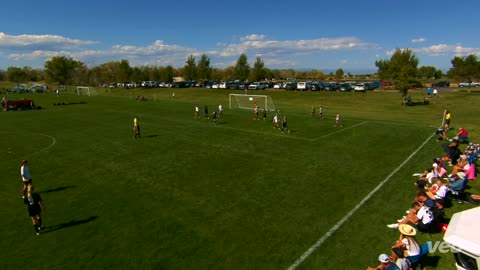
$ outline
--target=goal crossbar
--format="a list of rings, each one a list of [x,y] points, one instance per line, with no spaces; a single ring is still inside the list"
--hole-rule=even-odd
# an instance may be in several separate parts
[[[266,110],[271,111],[276,110],[274,105],[273,100],[270,96],[266,95],[259,95],[233,94],[229,94],[229,108],[231,109],[235,108],[248,109],[254,109],[254,104],[257,104],[261,109],[265,108]]]

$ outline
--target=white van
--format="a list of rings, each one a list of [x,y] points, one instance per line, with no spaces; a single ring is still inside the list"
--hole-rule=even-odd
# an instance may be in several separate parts
[[[477,270],[480,266],[480,235],[479,231],[480,225],[480,206],[466,211],[459,212],[453,215],[443,238],[445,242],[449,245],[454,256],[456,264],[456,269],[461,270]]]
[[[297,85],[297,90],[303,91],[307,90],[307,83],[305,82],[298,82]]]

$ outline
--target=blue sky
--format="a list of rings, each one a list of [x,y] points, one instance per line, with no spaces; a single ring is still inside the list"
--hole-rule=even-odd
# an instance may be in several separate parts
[[[420,66],[430,65],[446,71],[450,68],[453,57],[473,54],[480,55],[480,42],[478,14],[480,10],[480,1],[383,0],[307,1],[271,1],[195,1],[189,0],[155,1],[145,0],[121,1],[35,1],[27,0],[23,1],[9,1],[8,5],[3,5],[0,17],[0,69],[4,70],[10,66],[43,67],[44,62],[54,56],[65,56],[79,60],[92,67],[109,61],[128,60],[132,66],[152,65],[182,67],[190,54],[200,58],[201,53],[209,56],[213,67],[224,68],[234,64],[241,53],[246,53],[250,64],[254,63],[256,56],[260,56],[268,67],[273,69],[280,68],[332,70],[341,68],[346,72],[355,73],[367,71],[376,72],[375,61],[389,58],[396,48],[411,48],[420,60]]]

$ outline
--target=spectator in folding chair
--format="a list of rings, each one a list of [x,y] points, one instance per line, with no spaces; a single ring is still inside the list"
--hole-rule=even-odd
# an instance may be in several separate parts
[[[475,163],[470,163],[467,169],[464,170],[465,175],[466,175],[468,180],[475,180],[476,178],[476,167]]]
[[[462,127],[460,127],[459,130],[459,132],[457,133],[455,138],[460,142],[464,142],[468,143],[468,137],[469,135],[467,131]]]
[[[450,192],[453,198],[457,200],[461,200],[464,196],[464,192],[468,181],[468,176],[460,177],[457,175],[453,175],[453,176],[449,178]]]
[[[435,183],[430,189],[430,193],[432,196],[433,197],[428,196],[433,200],[437,200],[441,199],[444,200],[447,196],[449,189],[449,187],[443,183],[442,179],[438,178],[437,178]]]
[[[454,175],[457,175],[458,172],[463,172],[466,165],[467,167],[468,163],[466,155],[460,155],[459,160],[458,158],[457,163],[454,167],[453,165],[452,173],[450,174]]]

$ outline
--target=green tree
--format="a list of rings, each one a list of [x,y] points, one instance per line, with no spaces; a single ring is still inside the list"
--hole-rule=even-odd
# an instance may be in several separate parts
[[[480,79],[480,63],[478,60],[476,55],[470,55],[465,57],[458,57],[458,56],[451,60],[452,67],[447,73],[449,77],[455,80],[460,81],[469,81],[476,80]]]
[[[212,73],[212,69],[210,66],[210,59],[207,55],[203,54],[202,55],[199,62],[197,64],[197,79],[201,81],[202,82],[204,82],[211,79]]]
[[[343,79],[344,73],[343,69],[340,68],[336,70],[335,74],[335,78],[338,80]]]
[[[64,85],[65,84],[71,84],[75,72],[79,67],[84,66],[82,62],[75,60],[71,58],[67,58],[63,56],[56,56],[45,62],[44,66],[45,70],[45,73],[47,81],[54,82]]]
[[[165,67],[161,74],[161,80],[165,82],[173,82],[173,77],[175,77],[175,69],[170,65],[169,65]]]
[[[250,72],[249,77],[250,80],[253,81],[260,81],[264,79],[265,79],[265,66],[263,61],[260,56],[257,56],[253,67]]]
[[[196,80],[197,78],[197,68],[195,56],[191,55],[187,58],[186,63],[183,69],[183,76],[185,80]]]
[[[382,81],[392,81],[394,85],[398,88],[401,93],[405,96],[410,88],[417,86],[421,84],[418,79],[418,67],[419,61],[411,49],[396,49],[394,53],[390,59],[381,60],[374,62],[378,69],[378,75]]]
[[[29,76],[25,70],[25,69],[20,68],[16,67],[8,67],[6,73],[8,80],[14,82],[18,83],[23,82],[21,83],[28,81],[29,77]]]
[[[248,63],[248,60],[246,54],[242,53],[239,57],[236,63],[235,68],[235,76],[238,80],[243,81],[247,80],[247,79],[249,76],[250,71],[250,67]]]
[[[436,68],[432,66],[423,66],[418,69],[419,75],[422,79],[430,80],[435,79],[436,73]]]
[[[132,72],[131,68],[128,61],[124,59],[119,62],[118,63],[117,71],[116,76],[116,81],[119,82],[126,82],[130,81],[131,72]]]

